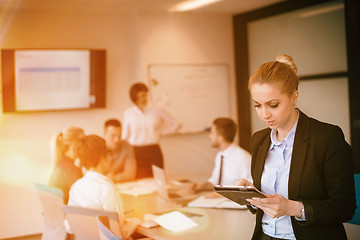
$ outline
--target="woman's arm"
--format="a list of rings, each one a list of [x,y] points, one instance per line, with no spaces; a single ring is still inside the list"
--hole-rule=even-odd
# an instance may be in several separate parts
[[[351,148],[344,139],[344,135],[339,127],[333,127],[327,130],[327,134],[324,138],[328,143],[324,152],[324,160],[322,161],[323,167],[322,166],[323,171],[322,176],[324,188],[326,195],[323,199],[306,199],[302,200],[304,205],[307,224],[328,224],[338,222],[346,222],[353,218],[356,207],[355,192],[353,170],[352,153]]]
[[[163,109],[159,108],[158,109],[158,113],[161,118],[163,122],[163,125],[161,133],[162,135],[166,135],[174,133],[178,131],[181,127],[181,126],[180,122],[176,119],[169,113]]]
[[[307,161],[313,161],[323,155],[323,160],[319,161],[322,165],[322,173],[316,173],[320,176],[316,176],[319,182],[323,182],[323,189],[320,190],[324,192],[323,197],[317,197],[319,189],[315,188],[314,182],[306,188],[306,192],[302,192],[299,196],[305,198],[298,201],[289,200],[278,194],[267,195],[268,198],[262,199],[253,199],[248,201],[253,205],[261,209],[271,217],[279,217],[285,215],[299,217],[303,206],[306,220],[304,224],[308,225],[315,224],[328,224],[349,221],[352,217],[356,208],[355,200],[354,181],[353,179],[351,149],[344,139],[342,132],[339,128],[330,128],[324,138],[327,142],[326,147],[323,153],[318,152],[313,155],[308,157]],[[303,178],[306,178],[306,174],[304,174]]]

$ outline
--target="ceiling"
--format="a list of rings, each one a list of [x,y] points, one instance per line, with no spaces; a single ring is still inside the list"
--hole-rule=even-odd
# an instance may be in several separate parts
[[[137,12],[165,12],[171,7],[178,3],[182,2],[184,0],[0,0],[0,13],[12,9],[26,9],[63,10],[95,12],[101,11],[110,12],[124,12],[128,11]],[[209,13],[236,14],[246,12],[280,2],[285,0],[223,0],[193,11],[194,12]]]

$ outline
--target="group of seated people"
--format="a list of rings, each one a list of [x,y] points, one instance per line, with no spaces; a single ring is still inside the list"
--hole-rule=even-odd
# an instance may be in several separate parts
[[[54,143],[54,149],[55,165],[50,178],[49,185],[56,187],[62,190],[64,194],[64,203],[69,205],[102,210],[112,211],[118,213],[121,226],[122,235],[126,240],[132,234],[140,223],[140,219],[127,219],[125,224],[123,213],[123,208],[121,200],[114,187],[114,183],[134,180],[136,172],[136,164],[134,154],[132,148],[127,141],[121,139],[121,125],[119,121],[115,119],[111,119],[105,122],[104,134],[104,138],[94,134],[86,135],[82,129],[78,127],[70,126],[56,136]],[[65,225],[68,233],[72,233],[70,226],[66,222]]]
[[[83,129],[78,127],[70,126],[57,135],[55,141],[52,141],[53,157],[54,167],[50,179],[49,184],[63,190],[65,203],[68,202],[70,188],[75,181],[82,177],[87,167],[82,163],[82,157],[86,158],[86,156],[81,156],[81,151],[84,146],[87,146],[87,141],[91,141],[90,136],[94,137],[96,135],[90,135],[86,136]],[[121,139],[121,123],[116,119],[110,119],[105,122],[104,131],[104,138],[98,137],[104,141],[104,145],[106,150],[104,159],[99,159],[96,161],[106,162],[106,166],[101,173],[106,176],[114,182],[121,182],[134,180],[136,172],[136,163],[133,149],[127,141]],[[92,151],[93,148],[99,148],[99,143],[90,145],[88,151]]]
[[[115,119],[108,119],[104,125],[104,133],[103,138],[93,134],[87,136],[81,128],[72,126],[67,128],[56,136],[54,143],[55,155],[56,162],[48,185],[56,187],[62,190],[64,194],[64,203],[69,205],[102,210],[113,211],[117,212],[121,221],[121,229],[123,238],[127,239],[132,235],[141,221],[135,218],[124,220],[124,213],[121,199],[114,187],[115,183],[131,181],[138,179],[136,172],[138,163],[134,153],[133,147],[125,140],[121,139],[122,126],[119,120]],[[192,183],[189,188],[189,192],[195,192],[212,190],[213,186],[218,184],[229,185],[235,185],[239,179],[244,178],[251,181],[250,168],[251,157],[249,153],[233,143],[236,132],[236,125],[234,121],[228,118],[219,118],[214,120],[209,135],[211,145],[219,150],[215,160],[215,166],[211,177],[205,183]],[[68,232],[71,234],[70,226],[66,224]]]

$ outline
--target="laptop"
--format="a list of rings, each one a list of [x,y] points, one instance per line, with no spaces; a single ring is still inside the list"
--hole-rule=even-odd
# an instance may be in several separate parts
[[[189,193],[172,192],[171,190],[169,193],[166,182],[165,173],[163,169],[157,166],[153,165],[152,166],[152,170],[158,194],[162,197],[168,200],[191,200],[197,197],[197,195]]]

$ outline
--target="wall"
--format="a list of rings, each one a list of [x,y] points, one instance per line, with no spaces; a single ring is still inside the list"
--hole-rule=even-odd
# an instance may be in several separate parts
[[[148,13],[115,12],[89,12],[70,9],[61,11],[34,9],[18,9],[8,21],[1,21],[0,29],[6,29],[0,36],[0,48],[95,48],[107,50],[107,107],[103,109],[75,111],[61,111],[38,113],[14,114],[0,114],[0,196],[0,238],[32,234],[41,232],[42,225],[41,208],[34,192],[33,183],[38,182],[46,183],[48,176],[50,154],[48,144],[50,138],[67,126],[72,125],[83,127],[86,133],[102,134],[102,124],[107,118],[114,117],[121,119],[123,111],[131,105],[127,92],[132,83],[147,80],[147,65],[153,63],[208,63],[221,62],[230,65],[231,98],[232,102],[232,117],[236,117],[233,60],[232,24],[230,16],[224,15]],[[166,171],[170,174],[205,172],[210,174],[216,150],[211,148],[206,133],[168,136],[161,140],[166,163]]]
[[[284,53],[293,57],[300,76],[307,76],[317,74],[340,72],[347,72],[344,6],[341,1],[336,1],[306,8],[253,21],[248,24],[249,48],[249,71],[251,75],[262,63],[269,61],[273,61],[278,54]],[[333,78],[313,79],[300,81],[299,88],[299,99],[297,103],[297,107],[309,116],[319,120],[340,126],[344,133],[346,140],[351,144],[350,131],[350,115],[348,87],[348,78]],[[267,126],[259,119],[254,108],[251,106],[252,131],[254,132]],[[266,42],[262,40],[266,38]]]

